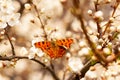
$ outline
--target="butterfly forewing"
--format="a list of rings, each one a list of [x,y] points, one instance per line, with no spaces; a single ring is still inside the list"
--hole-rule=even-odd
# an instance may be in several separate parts
[[[56,42],[59,46],[63,46],[68,49],[69,47],[70,49],[70,45],[73,43],[73,39],[68,38],[68,39],[57,40]]]
[[[50,47],[51,43],[48,41],[44,41],[40,42],[37,42],[34,44],[36,48],[39,48],[44,51],[48,48]]]

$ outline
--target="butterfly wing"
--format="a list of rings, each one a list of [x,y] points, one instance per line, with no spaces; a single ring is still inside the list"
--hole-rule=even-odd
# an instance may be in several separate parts
[[[59,50],[58,50],[56,58],[57,57],[58,59],[58,57],[62,57],[66,52],[66,50],[63,46],[59,46]]]
[[[44,51],[48,48],[50,47],[51,43],[48,41],[41,41],[43,42],[38,42],[34,43],[35,47],[38,48],[39,48]]]
[[[71,38],[68,39],[56,40],[55,44],[56,44],[54,47],[54,52],[53,50],[54,53],[53,54],[54,58],[58,58],[63,56],[66,52],[66,49],[70,48],[70,46],[73,42],[73,39],[69,39]]]
[[[61,57],[65,54],[66,50],[64,47],[60,46],[53,46],[55,47],[50,47],[45,50],[46,53],[52,58],[57,58]]]
[[[52,58],[57,58],[61,57],[66,53],[66,49],[70,48],[70,46],[73,42],[73,39],[63,39],[61,40],[57,40],[56,42],[52,42],[48,41],[37,42],[34,44],[36,48],[39,48],[46,53]]]
[[[67,39],[58,40],[56,41],[57,45],[62,46],[63,46],[67,49],[71,47],[69,46],[73,43],[73,39],[69,38]]]

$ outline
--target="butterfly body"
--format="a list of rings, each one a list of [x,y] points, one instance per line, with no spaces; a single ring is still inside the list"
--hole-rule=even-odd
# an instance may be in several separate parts
[[[60,40],[52,41],[47,41],[37,42],[34,44],[36,48],[40,48],[43,52],[47,53],[51,58],[57,58],[61,57],[65,54],[67,49],[69,49],[71,44],[73,43],[73,39],[64,39]]]

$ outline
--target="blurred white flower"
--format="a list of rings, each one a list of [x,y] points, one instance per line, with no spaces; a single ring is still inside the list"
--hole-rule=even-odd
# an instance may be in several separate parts
[[[5,57],[6,55],[6,51],[2,50],[4,51],[0,52],[0,56]]]
[[[30,54],[28,55],[29,59],[31,59],[35,57],[35,56],[42,57],[44,54],[44,52],[40,49],[33,47],[31,47],[30,50]]]
[[[120,79],[120,75],[119,75],[115,77],[115,80],[119,80]]]
[[[53,32],[50,36],[51,39],[59,39],[63,38],[63,35],[59,32]]]
[[[97,79],[97,75],[95,71],[88,71],[85,76],[86,79],[91,80],[96,80]]]
[[[31,59],[35,58],[35,53],[30,53],[28,56],[29,59]]]
[[[71,25],[71,29],[76,32],[80,32],[81,30],[80,26],[80,22],[76,19],[74,20],[73,21]]]
[[[89,55],[89,52],[91,50],[87,47],[82,48],[80,51],[79,49],[78,55],[80,56]]]
[[[88,10],[87,14],[88,13],[90,15],[94,14],[93,13],[93,11],[92,10]]]
[[[94,43],[97,43],[98,41],[98,39],[96,35],[91,35],[90,38]]]
[[[42,41],[43,41],[45,40],[41,37],[37,38],[33,40],[32,41],[32,46],[35,47],[34,44],[34,43]]]
[[[16,73],[19,73],[17,74],[24,72],[30,65],[29,66],[25,60],[21,60],[17,61],[17,65],[16,63],[14,70],[15,68]],[[24,66],[23,67],[23,65],[24,65]]]
[[[120,71],[120,65],[114,62],[109,66],[108,65],[108,70],[104,72],[106,73],[104,73],[106,77],[112,76],[116,76],[119,75]]]
[[[117,31],[120,32],[120,25],[118,26],[117,27]]]
[[[103,52],[107,55],[110,55],[111,54],[111,50],[108,48],[103,48]]]
[[[42,50],[38,49],[36,50],[39,52],[36,53],[38,57],[42,57],[44,54],[44,52]]]
[[[24,47],[22,47],[20,51],[20,55],[21,54],[25,55],[28,54],[28,52],[26,48]]]
[[[5,15],[4,17],[0,11],[0,28],[5,28],[7,26],[6,21],[7,20]]]
[[[2,0],[0,3],[0,11],[6,14],[10,14],[13,13],[14,9],[14,8],[12,0]]]
[[[24,5],[25,9],[30,10],[31,9],[31,5],[28,3],[27,3]]]
[[[19,24],[20,13],[16,13],[15,10],[15,8],[14,8],[12,0],[4,0],[0,1],[0,28],[4,28],[8,26],[6,25],[9,24],[11,26],[13,26],[17,24],[18,22]]]
[[[8,17],[7,22],[10,26],[13,26],[19,23],[20,13],[14,13],[10,15],[8,15],[7,19]]]
[[[72,57],[71,56],[71,55],[68,51],[66,54],[67,59],[68,58]]]
[[[96,13],[95,11],[94,18],[100,21],[102,21],[104,19],[103,16],[103,12],[101,11],[97,11]]]
[[[80,59],[81,58],[75,57],[71,57],[70,59],[69,57],[68,64],[68,65],[73,72],[78,72],[78,74],[83,67],[83,65]]]
[[[86,80],[101,80],[101,77],[104,77],[103,74],[105,72],[105,68],[100,64],[99,63],[95,65],[90,67],[90,69],[86,72],[85,77]],[[108,78],[107,80],[109,80]]]
[[[78,44],[79,44],[80,48],[81,47],[87,46],[86,42],[84,41],[86,40],[80,40]]]
[[[70,31],[66,31],[65,36],[68,37],[72,37],[72,32]]]
[[[100,50],[101,48],[102,50],[102,46],[101,45],[97,45],[96,49]]]
[[[94,16],[95,14],[95,17],[102,17],[103,16],[103,12],[102,11],[99,11],[95,12]]]

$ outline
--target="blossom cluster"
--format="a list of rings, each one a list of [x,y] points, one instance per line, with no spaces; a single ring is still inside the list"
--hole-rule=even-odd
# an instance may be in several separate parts
[[[6,25],[13,26],[15,26],[18,22],[19,24],[20,13],[15,12],[15,9],[13,4],[14,4],[12,0],[0,0],[0,28],[4,28],[8,26]]]

